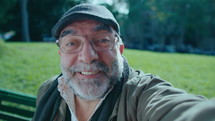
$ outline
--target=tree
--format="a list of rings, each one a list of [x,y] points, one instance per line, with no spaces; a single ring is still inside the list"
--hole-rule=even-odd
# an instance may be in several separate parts
[[[215,2],[212,0],[150,0],[117,0],[123,2],[127,2],[129,11],[128,16],[123,25],[125,32],[125,39],[128,48],[129,47],[143,49],[147,49],[161,51],[170,51],[187,52],[193,50],[186,50],[190,47],[193,48],[197,48],[211,50],[215,50],[215,41],[212,41],[215,39],[214,35],[215,21],[214,17],[215,9]],[[172,47],[167,49],[167,46]]]
[[[72,6],[73,6],[81,1],[67,0],[55,0],[53,3],[53,0],[43,0],[43,2],[38,2],[38,0],[30,0],[29,3],[29,11],[30,29],[31,27],[30,32],[31,36],[34,41],[42,41],[44,37],[51,37],[51,30],[52,28],[65,11]]]
[[[51,30],[54,25],[61,16],[69,7],[73,6],[82,1],[76,0],[77,1],[71,0],[55,0],[54,2],[51,0],[44,0],[41,2],[36,1],[38,0],[2,0],[1,2],[0,0],[1,5],[4,5],[2,9],[0,7],[0,16],[4,16],[1,19],[6,21],[1,21],[0,25],[1,25],[0,31],[5,32],[12,30],[16,31],[16,35],[9,41],[24,41],[22,40],[28,41],[30,40],[27,33],[29,32],[31,36],[31,40],[34,41],[42,41],[45,35],[46,36],[51,37]],[[19,28],[24,28],[22,32],[22,29]],[[23,39],[22,35],[25,36]],[[12,6],[12,1],[14,2]],[[28,24],[29,26],[29,31],[28,28]]]
[[[22,16],[22,21],[21,19],[22,23],[22,37],[25,42],[30,42],[29,27],[28,17],[28,13],[27,6],[28,0],[20,0],[19,3],[20,1],[20,5]]]
[[[1,0],[0,3],[0,18],[1,22],[0,20],[0,26],[1,26],[0,32],[9,31],[4,28],[1,27],[3,26],[6,24],[7,24],[7,22],[13,18],[13,15],[8,14],[9,10],[10,10],[15,6],[16,0]]]

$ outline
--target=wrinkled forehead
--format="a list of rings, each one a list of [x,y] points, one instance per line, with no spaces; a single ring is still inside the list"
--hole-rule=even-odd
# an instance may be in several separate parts
[[[80,21],[74,22],[70,24],[63,29],[62,30],[60,34],[60,37],[62,37],[68,34],[77,34],[75,35],[82,33],[88,33],[86,32],[93,33],[103,31],[107,32],[116,33],[112,26],[96,21],[92,20],[84,20]]]

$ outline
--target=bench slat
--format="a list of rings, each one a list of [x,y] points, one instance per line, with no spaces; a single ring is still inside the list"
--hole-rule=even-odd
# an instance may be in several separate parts
[[[0,119],[6,120],[9,121],[30,121],[31,119],[30,118],[20,117],[13,115],[7,114],[3,112],[0,111]]]
[[[36,106],[36,97],[31,96],[23,95],[20,94],[20,96],[17,92],[17,94],[12,92],[0,90],[0,100],[4,100],[17,103],[26,105],[34,107]]]
[[[24,110],[26,109],[21,109],[14,107],[2,105],[0,105],[0,107],[1,111],[8,112],[15,114],[16,114],[27,117],[33,117],[34,111]]]
[[[21,104],[30,106],[35,107],[36,106],[35,101],[36,100],[30,99],[17,97],[10,95],[0,95],[0,100],[4,100],[7,101]]]
[[[0,89],[0,119],[6,120],[9,121],[30,121],[33,116],[36,106],[36,97],[34,96],[28,95],[21,93],[14,92],[6,90]]]

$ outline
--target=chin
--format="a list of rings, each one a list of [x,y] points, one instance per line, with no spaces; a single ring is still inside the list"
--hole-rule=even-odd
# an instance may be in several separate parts
[[[99,99],[104,97],[104,96],[107,92],[112,86],[109,80],[102,81],[102,82],[98,80],[93,80],[95,81],[89,80],[84,80],[85,83],[80,83],[84,81],[83,80],[81,81],[77,81],[78,83],[71,82],[73,81],[71,79],[70,83],[68,83],[70,87],[73,91],[75,95],[79,96],[81,99],[88,100],[94,100]]]

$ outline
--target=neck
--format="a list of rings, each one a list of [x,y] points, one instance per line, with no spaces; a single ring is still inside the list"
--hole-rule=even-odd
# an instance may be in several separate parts
[[[101,99],[95,100],[84,100],[80,98],[77,96],[75,96],[75,104],[76,116],[78,119],[78,121],[87,121],[93,113],[94,112],[96,107],[100,100]]]

